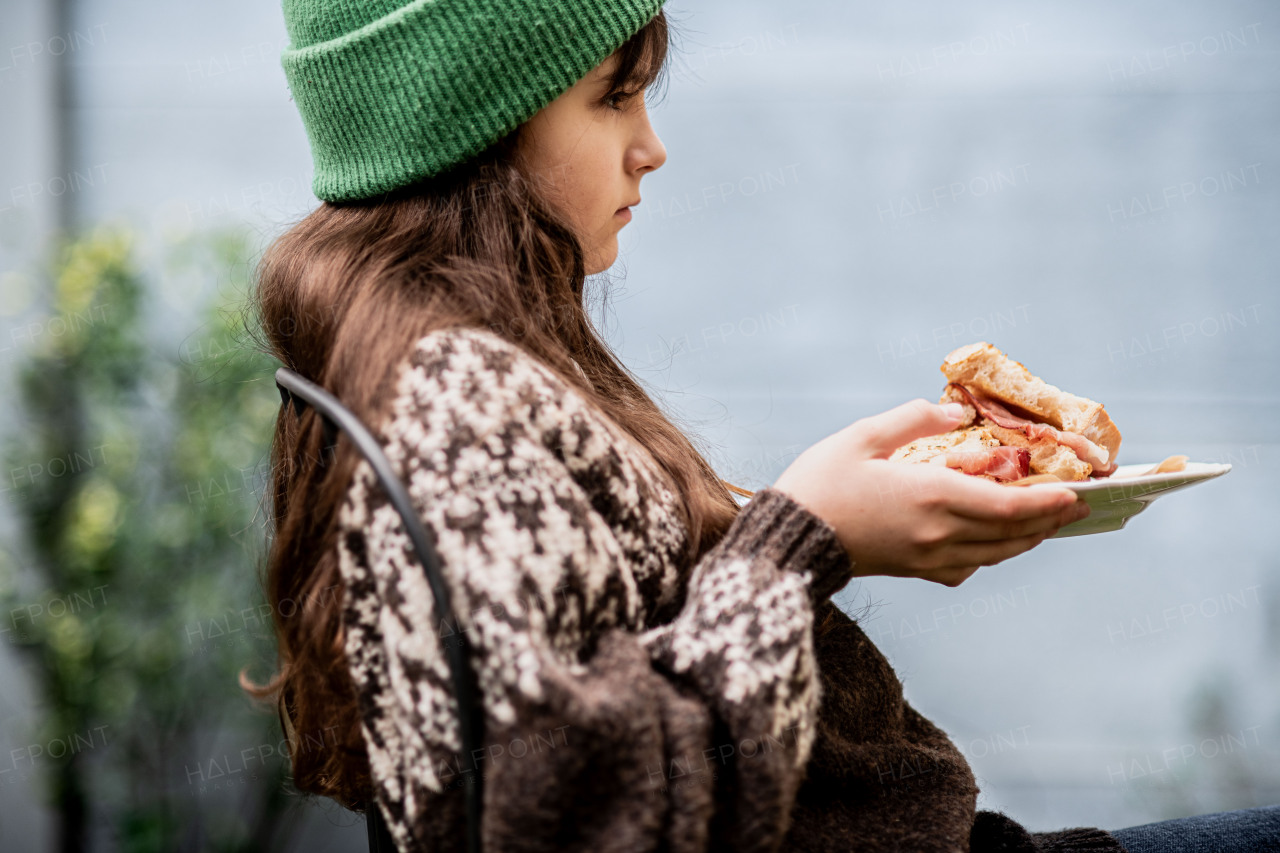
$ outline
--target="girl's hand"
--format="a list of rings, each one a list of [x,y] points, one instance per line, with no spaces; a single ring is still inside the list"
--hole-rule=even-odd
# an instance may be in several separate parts
[[[1072,490],[1040,487],[1012,488],[937,465],[890,462],[886,458],[898,447],[917,438],[951,430],[961,418],[959,404],[936,405],[919,397],[884,413],[856,421],[802,452],[772,486],[784,492],[831,525],[855,563],[854,576],[881,575],[921,578],[957,587],[981,566],[992,565],[1031,549],[1066,524],[1088,515],[1088,506]]]

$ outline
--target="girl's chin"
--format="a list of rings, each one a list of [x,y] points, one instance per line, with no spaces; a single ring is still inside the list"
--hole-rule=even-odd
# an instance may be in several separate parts
[[[595,252],[586,258],[586,274],[590,275],[605,271],[614,264],[617,258],[618,250],[616,238],[610,238],[604,245],[597,248]]]

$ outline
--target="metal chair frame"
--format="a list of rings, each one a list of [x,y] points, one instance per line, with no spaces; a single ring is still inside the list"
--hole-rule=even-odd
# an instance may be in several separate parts
[[[325,455],[336,449],[341,429],[369,463],[400,516],[425,573],[433,595],[435,614],[439,624],[450,624],[453,618],[450,595],[444,583],[432,537],[416,513],[405,485],[397,476],[378,442],[355,414],[341,404],[336,397],[288,368],[282,367],[275,371],[275,381],[285,407],[292,402],[295,415],[300,418],[307,405],[313,407],[322,419],[324,438],[321,466]],[[473,765],[463,772],[474,775],[464,778],[467,821],[467,848],[470,853],[480,853],[480,820],[484,777],[479,771],[476,758],[483,738],[483,709],[477,698],[477,679],[468,662],[469,643],[465,634],[458,632],[457,641],[444,644],[460,715],[460,732],[463,749]],[[395,853],[396,849],[376,800],[372,795],[366,809],[370,853]]]

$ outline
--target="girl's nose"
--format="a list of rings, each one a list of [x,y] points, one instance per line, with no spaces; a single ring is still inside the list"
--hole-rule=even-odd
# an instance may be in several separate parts
[[[665,147],[653,128],[646,114],[643,120],[643,125],[641,137],[632,148],[637,160],[635,168],[644,171],[652,171],[658,169],[665,163],[667,156]]]

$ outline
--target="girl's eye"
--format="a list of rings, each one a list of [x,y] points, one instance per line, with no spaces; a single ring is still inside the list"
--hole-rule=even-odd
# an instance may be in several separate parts
[[[630,92],[620,91],[609,94],[601,101],[611,109],[618,112],[624,112],[626,103],[636,96],[639,92]]]

